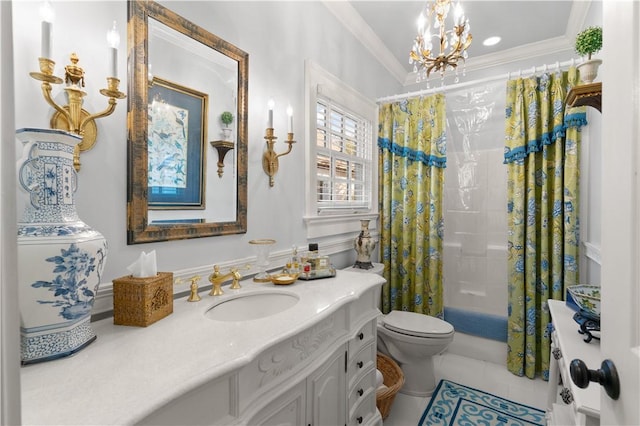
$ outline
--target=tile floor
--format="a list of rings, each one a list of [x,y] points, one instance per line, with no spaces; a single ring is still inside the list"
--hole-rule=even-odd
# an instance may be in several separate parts
[[[436,375],[436,383],[441,379],[445,379],[482,390],[486,392],[543,410],[545,409],[547,397],[547,383],[540,378],[533,380],[516,376],[509,372],[505,366],[448,353],[445,353],[434,357],[434,363]],[[384,422],[384,426],[416,426],[429,401],[429,397],[414,397],[398,393],[395,399],[389,415]]]

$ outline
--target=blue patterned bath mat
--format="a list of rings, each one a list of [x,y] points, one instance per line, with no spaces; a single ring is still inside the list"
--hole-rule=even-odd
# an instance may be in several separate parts
[[[491,394],[446,380],[441,380],[433,394],[431,399],[420,420],[418,426],[434,426],[438,425],[457,426],[474,426],[478,425],[491,426],[515,426],[546,425],[545,412],[541,410],[498,397]]]

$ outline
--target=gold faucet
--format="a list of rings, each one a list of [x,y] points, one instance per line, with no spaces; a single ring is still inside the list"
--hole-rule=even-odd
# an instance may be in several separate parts
[[[176,279],[175,284],[182,284],[187,281],[191,281],[190,288],[190,295],[187,300],[189,302],[196,302],[202,300],[198,293],[198,283],[201,278],[198,274],[187,279],[180,278]]]
[[[232,286],[231,284],[230,289],[240,289],[241,287],[239,281],[242,277],[237,268],[232,268],[229,273],[222,275],[220,273],[219,266],[214,264],[214,269],[213,273],[209,276],[209,280],[213,286],[211,291],[208,295],[215,296],[224,294],[221,288],[222,283],[223,283],[229,279],[233,279]]]

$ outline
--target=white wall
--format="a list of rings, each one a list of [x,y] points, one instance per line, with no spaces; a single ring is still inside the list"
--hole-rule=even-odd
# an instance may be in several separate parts
[[[112,116],[98,120],[98,141],[93,149],[82,154],[76,198],[79,217],[105,235],[109,244],[109,253],[104,274],[106,281],[128,274],[126,267],[143,251],[156,250],[159,271],[182,271],[255,255],[247,242],[252,239],[269,237],[278,240],[273,251],[288,250],[294,244],[306,244],[303,216],[304,208],[304,164],[305,146],[303,121],[304,91],[304,60],[311,59],[370,99],[400,91],[400,85],[319,2],[175,2],[161,1],[163,5],[249,53],[248,229],[246,234],[127,246],[126,241],[126,101],[120,101]],[[121,35],[119,62],[120,90],[127,91],[126,31],[127,5],[122,1],[62,2],[52,1],[56,16],[53,32],[53,53],[57,74],[61,75],[71,52],[76,52],[87,75],[85,109],[93,112],[104,108],[107,100],[97,92],[105,86],[108,67],[106,33],[116,19]],[[15,2],[13,6],[15,91],[16,95],[16,127],[47,127],[52,111],[42,98],[39,82],[28,76],[29,72],[37,70],[40,38],[39,2]],[[269,189],[268,177],[262,170],[261,160],[267,116],[267,101],[270,97],[275,99],[274,128],[281,142],[286,131],[286,106],[290,103],[294,110],[294,131],[298,141],[292,153],[282,158],[274,187]],[[55,99],[61,100],[63,96],[60,88],[54,88]],[[21,216],[24,199],[20,199],[18,210]],[[279,153],[284,150],[285,143],[277,143]],[[108,288],[109,282],[100,287]]]

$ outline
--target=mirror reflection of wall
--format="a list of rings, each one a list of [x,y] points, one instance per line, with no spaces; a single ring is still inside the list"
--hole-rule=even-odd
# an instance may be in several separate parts
[[[178,87],[182,86],[189,89],[206,94],[208,98],[204,128],[203,165],[204,169],[203,194],[204,211],[202,207],[190,208],[168,207],[149,203],[149,223],[162,223],[170,221],[198,220],[202,219],[206,222],[223,222],[236,220],[236,207],[235,198],[237,192],[235,174],[236,155],[234,150],[230,151],[225,160],[227,174],[220,177],[215,172],[219,154],[210,146],[209,141],[222,139],[222,125],[219,115],[224,111],[237,111],[237,62],[149,17],[148,23],[149,40],[148,44],[150,92],[152,92],[154,78],[175,82]]]

